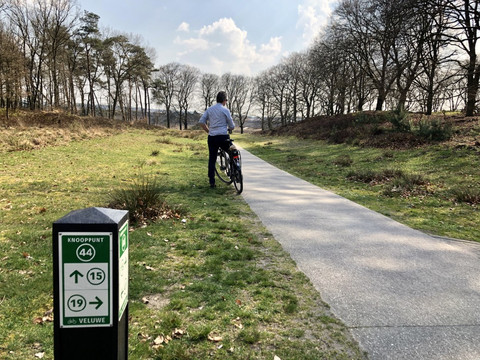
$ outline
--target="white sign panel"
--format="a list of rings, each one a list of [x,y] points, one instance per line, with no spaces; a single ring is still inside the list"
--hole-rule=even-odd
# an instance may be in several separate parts
[[[111,315],[112,303],[112,233],[59,233],[59,260],[60,272],[59,283],[60,295],[60,327],[91,327],[112,326],[113,320]]]

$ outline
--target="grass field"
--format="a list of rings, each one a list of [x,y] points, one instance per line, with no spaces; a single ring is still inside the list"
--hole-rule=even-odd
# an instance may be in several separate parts
[[[57,146],[30,146],[36,142],[28,138],[28,131],[22,133],[22,150],[10,152],[2,150],[0,156],[0,359],[53,359],[52,223],[73,210],[94,206],[107,207],[117,189],[130,189],[138,184],[138,179],[151,179],[161,194],[162,200],[171,211],[166,219],[138,224],[130,229],[129,359],[275,359],[360,359],[365,358],[344,326],[336,319],[310,283],[252,213],[232,187],[219,185],[214,191],[209,188],[206,176],[206,134],[193,131],[188,132],[130,129],[109,136],[68,142],[53,142]],[[292,148],[290,153],[305,156],[303,163],[309,163],[308,154]],[[21,143],[8,135],[9,148]],[[276,141],[271,147],[285,146]]]

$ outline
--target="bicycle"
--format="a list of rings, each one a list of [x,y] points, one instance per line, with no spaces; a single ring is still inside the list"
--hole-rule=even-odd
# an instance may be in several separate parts
[[[243,177],[241,169],[241,156],[240,152],[233,143],[233,140],[229,138],[230,139],[225,140],[230,144],[228,150],[226,151],[221,148],[219,148],[216,161],[215,171],[219,179],[223,182],[227,184],[233,183],[238,195],[243,191]]]

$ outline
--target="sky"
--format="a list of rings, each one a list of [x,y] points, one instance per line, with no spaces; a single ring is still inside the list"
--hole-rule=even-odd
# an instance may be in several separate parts
[[[280,62],[282,58],[294,52],[306,50],[312,41],[326,23],[337,0],[143,0],[77,0],[80,9],[95,13],[100,16],[99,24],[101,28],[128,34],[139,35],[142,39],[141,45],[155,49],[155,65],[160,66],[172,62],[195,66],[205,73],[213,73],[219,75],[229,72],[235,74],[254,75]]]

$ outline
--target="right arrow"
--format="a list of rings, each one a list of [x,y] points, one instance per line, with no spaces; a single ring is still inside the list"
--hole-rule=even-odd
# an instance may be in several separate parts
[[[98,305],[94,308],[97,310],[103,303],[100,298],[99,299],[97,295],[95,298],[98,301],[94,302],[89,302],[89,304],[96,305]]]

